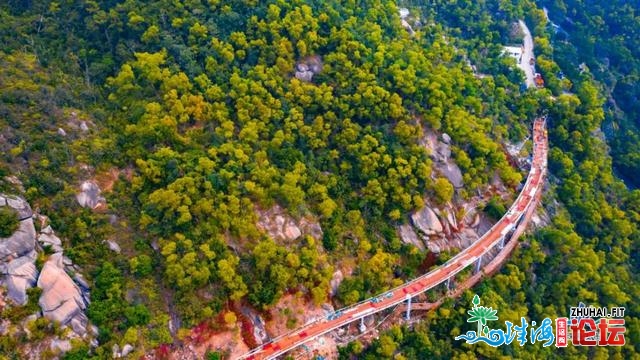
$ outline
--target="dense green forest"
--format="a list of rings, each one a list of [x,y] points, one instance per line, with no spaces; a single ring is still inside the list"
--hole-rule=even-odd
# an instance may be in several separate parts
[[[570,77],[578,77],[585,71],[593,75],[606,99],[605,110],[605,132],[608,138],[615,167],[628,183],[637,188],[640,184],[637,176],[640,172],[640,90],[637,84],[640,78],[640,17],[638,3],[633,1],[614,1],[600,2],[565,0],[545,1],[539,3],[549,8],[549,18],[557,25],[552,34],[557,62]]]
[[[528,237],[499,275],[485,281],[460,299],[448,302],[438,310],[427,315],[426,321],[410,329],[398,326],[383,334],[369,348],[356,341],[341,350],[341,358],[376,359],[385,358],[426,359],[430,358],[457,359],[513,357],[527,359],[552,358],[604,358],[625,359],[638,358],[640,331],[638,300],[640,296],[637,273],[640,232],[638,228],[640,190],[629,191],[612,173],[612,163],[603,140],[593,135],[605,119],[604,97],[593,76],[588,73],[576,74],[554,62],[553,29],[546,21],[543,12],[532,3],[523,2],[526,19],[535,36],[537,63],[551,91],[558,98],[540,97],[536,105],[549,110],[549,120],[551,149],[549,156],[551,190],[543,201],[546,210],[553,213],[552,224]],[[531,320],[568,316],[569,308],[579,301],[604,306],[625,305],[630,316],[626,318],[626,347],[592,348],[568,347],[563,349],[527,344],[521,347],[516,344],[494,348],[484,345],[467,345],[452,338],[471,329],[472,325],[465,322],[473,293],[478,293],[486,303],[499,311],[501,325],[504,320],[516,323],[521,315]],[[492,2],[471,4],[464,11],[454,2],[443,2],[434,15],[434,20],[448,25],[454,32],[471,33],[476,18],[483,19],[484,32],[475,36],[480,39],[496,38],[491,26],[499,26],[491,18]],[[569,75],[570,84],[557,77],[560,70]],[[475,48],[477,40],[460,44]],[[592,42],[605,44],[596,37]]]
[[[426,27],[413,38],[402,26],[394,3],[343,4],[336,2],[154,2],[142,7],[138,2],[70,2],[8,3],[2,6],[2,122],[6,130],[2,171],[22,178],[28,200],[52,221],[54,228],[64,236],[67,256],[91,272],[93,286],[88,316],[100,329],[98,356],[106,356],[123,335],[147,349],[172,341],[167,329],[169,308],[176,308],[185,329],[245,302],[266,310],[287,293],[298,293],[319,304],[327,301],[329,280],[335,267],[342,261],[357,264],[354,274],[339,289],[337,305],[352,303],[394,285],[415,274],[425,255],[399,241],[393,226],[407,220],[408,213],[424,206],[425,196],[443,204],[455,194],[447,180],[433,176],[430,158],[419,142],[423,128],[445,131],[453,138],[455,158],[465,174],[465,186],[454,195],[464,199],[496,174],[513,189],[523,177],[508,163],[499,141],[522,139],[535,112],[533,94],[521,94],[518,84],[521,78],[493,45],[494,58],[483,65],[496,70],[496,77],[476,78],[464,60],[464,54],[450,45],[441,26]],[[294,217],[311,216],[319,220],[325,234],[317,241],[307,235],[293,246],[277,243],[256,228],[256,208],[268,208],[277,202]],[[107,197],[108,211],[94,213],[75,204],[73,195],[79,179],[116,168],[122,174]],[[320,58],[322,69],[310,82],[293,77],[298,63]],[[56,128],[82,121],[90,127],[63,135]],[[123,248],[121,256],[110,253],[104,240],[115,236]]]
[[[546,110],[550,117],[550,191],[546,203],[554,224],[530,237],[501,274],[479,286],[481,298],[511,320],[523,315],[533,318],[564,316],[575,301],[628,307],[626,348],[566,349],[557,353],[538,347],[496,349],[455,343],[453,337],[466,329],[463,318],[470,296],[448,303],[414,330],[397,328],[365,350],[356,343],[342,350],[344,357],[387,358],[539,357],[560,355],[633,357],[640,342],[638,262],[640,191],[628,191],[613,175],[603,142],[592,135],[605,118],[602,93],[589,73],[577,75],[562,67],[570,80],[556,78],[562,62],[555,63],[555,41],[541,11],[531,1],[436,1],[401,4],[422,17],[413,35],[402,26],[396,3],[371,1],[257,1],[253,0],[119,1],[64,0],[60,1],[9,1],[0,5],[0,149],[0,176],[17,175],[32,206],[47,216],[64,241],[66,255],[89,272],[91,291],[90,319],[99,329],[99,345],[90,356],[111,358],[111,347],[124,339],[142,352],[175,340],[167,326],[174,311],[184,330],[245,304],[266,311],[286,294],[297,294],[318,305],[329,301],[329,280],[339,264],[354,264],[353,275],[343,281],[333,302],[337,306],[353,303],[417,275],[427,254],[401,242],[394,229],[428,201],[438,204],[467,199],[497,176],[514,192],[524,176],[509,163],[501,144],[525,140],[532,118]],[[537,61],[550,89],[525,90],[513,60],[501,55],[503,45],[520,41],[511,24],[525,17],[536,38]],[[278,204],[294,217],[318,220],[324,232],[318,240],[307,234],[292,243],[280,243],[256,227],[257,211]],[[452,155],[464,174],[464,187],[456,190],[434,171],[430,157],[420,142],[424,129],[447,133],[452,137]],[[108,209],[96,212],[77,205],[74,195],[81,180],[113,171],[120,176],[106,196]],[[322,70],[305,80],[294,76],[301,63],[320,63]],[[18,342],[0,340],[0,354],[20,358]],[[67,358],[87,358],[88,345],[77,344]],[[117,237],[122,253],[111,253],[104,240]],[[10,214],[1,214],[2,230],[14,226]],[[1,182],[2,191],[16,190]]]

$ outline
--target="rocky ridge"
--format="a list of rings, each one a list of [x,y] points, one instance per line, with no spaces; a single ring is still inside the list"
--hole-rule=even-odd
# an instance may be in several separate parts
[[[41,317],[59,323],[62,328],[71,328],[67,339],[55,339],[51,341],[51,349],[62,352],[70,350],[68,340],[74,338],[82,338],[90,341],[97,345],[93,339],[97,336],[97,328],[90,326],[85,311],[90,301],[88,283],[81,274],[81,269],[63,254],[62,240],[56,236],[53,229],[47,225],[38,234],[34,222],[34,218],[40,224],[46,224],[46,217],[34,214],[27,202],[20,197],[0,194],[0,206],[8,206],[17,212],[20,221],[18,230],[7,238],[0,238],[0,286],[6,287],[6,299],[0,294],[0,302],[6,306],[22,306],[29,302],[27,290],[35,286],[42,289],[38,304],[42,310],[23,320],[24,325]],[[5,323],[0,332],[3,336],[13,334],[20,329]],[[36,261],[43,254],[50,254],[40,270],[36,267]]]
[[[287,242],[295,240],[304,234],[309,234],[317,240],[321,238],[323,233],[319,224],[312,220],[304,217],[297,220],[291,217],[282,207],[276,205],[267,210],[256,209],[258,217],[257,227],[268,234],[273,239]]]

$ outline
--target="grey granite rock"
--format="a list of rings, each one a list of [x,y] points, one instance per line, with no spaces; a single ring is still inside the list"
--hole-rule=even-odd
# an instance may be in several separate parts
[[[67,340],[53,339],[50,344],[50,348],[51,350],[60,352],[64,353],[70,351],[72,347],[70,342],[71,341]]]
[[[0,261],[7,261],[19,257],[32,251],[35,247],[35,243],[36,233],[32,218],[28,218],[20,222],[18,230],[8,238],[0,238]]]
[[[54,252],[61,252],[63,251],[62,244],[61,240],[58,237],[52,233],[49,234],[42,232],[38,238],[38,241],[44,246],[42,247],[47,246],[51,248]]]
[[[424,250],[425,247],[423,242],[417,235],[414,230],[412,226],[408,224],[404,224],[399,227],[399,234],[402,241],[407,244],[411,244],[415,246],[420,250]]]
[[[414,225],[415,226],[426,235],[432,235],[443,231],[443,227],[435,213],[431,208],[425,206],[424,208],[417,212],[411,215],[411,219]]]
[[[337,295],[339,286],[343,280],[344,276],[341,270],[336,270],[338,271],[335,271],[330,282],[330,296],[332,297]]]
[[[122,347],[121,356],[124,357],[130,354],[134,349],[134,347],[133,346],[129,344],[126,344]]]
[[[22,305],[26,304],[28,299],[27,297],[26,290],[33,287],[35,285],[38,274],[33,258],[27,255],[13,260],[5,265],[0,266],[0,272],[3,276],[2,282],[7,286],[7,297],[18,305]]]
[[[85,317],[82,311],[86,308],[86,304],[80,289],[64,270],[61,253],[57,253],[50,256],[43,268],[37,283],[38,287],[44,289],[38,302],[41,308],[45,317],[51,320],[57,321],[64,326],[77,317],[81,319]]]
[[[4,196],[7,205],[17,211],[20,220],[30,218],[34,215],[29,205],[25,200],[21,198],[16,196],[4,195],[0,195],[0,196]]]
[[[81,184],[80,191],[77,195],[76,193],[76,198],[79,204],[83,207],[94,209],[99,206],[106,204],[106,199],[101,195],[101,191],[97,184],[92,181],[86,181]]]

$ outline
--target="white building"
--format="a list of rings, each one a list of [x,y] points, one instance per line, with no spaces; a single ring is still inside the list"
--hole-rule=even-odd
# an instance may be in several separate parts
[[[520,47],[514,46],[505,46],[504,49],[503,54],[506,54],[514,58],[519,63],[521,63],[522,59],[523,49],[520,45]]]

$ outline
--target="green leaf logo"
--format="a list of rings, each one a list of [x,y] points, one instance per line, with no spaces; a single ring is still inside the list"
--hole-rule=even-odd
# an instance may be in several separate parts
[[[488,328],[484,325],[486,325],[487,321],[493,321],[498,320],[497,311],[491,307],[479,306],[480,302],[480,297],[476,294],[472,301],[473,309],[469,310],[468,314],[472,316],[466,321],[470,323],[475,322],[479,323],[477,332],[478,336],[482,336],[486,332],[488,335]]]

